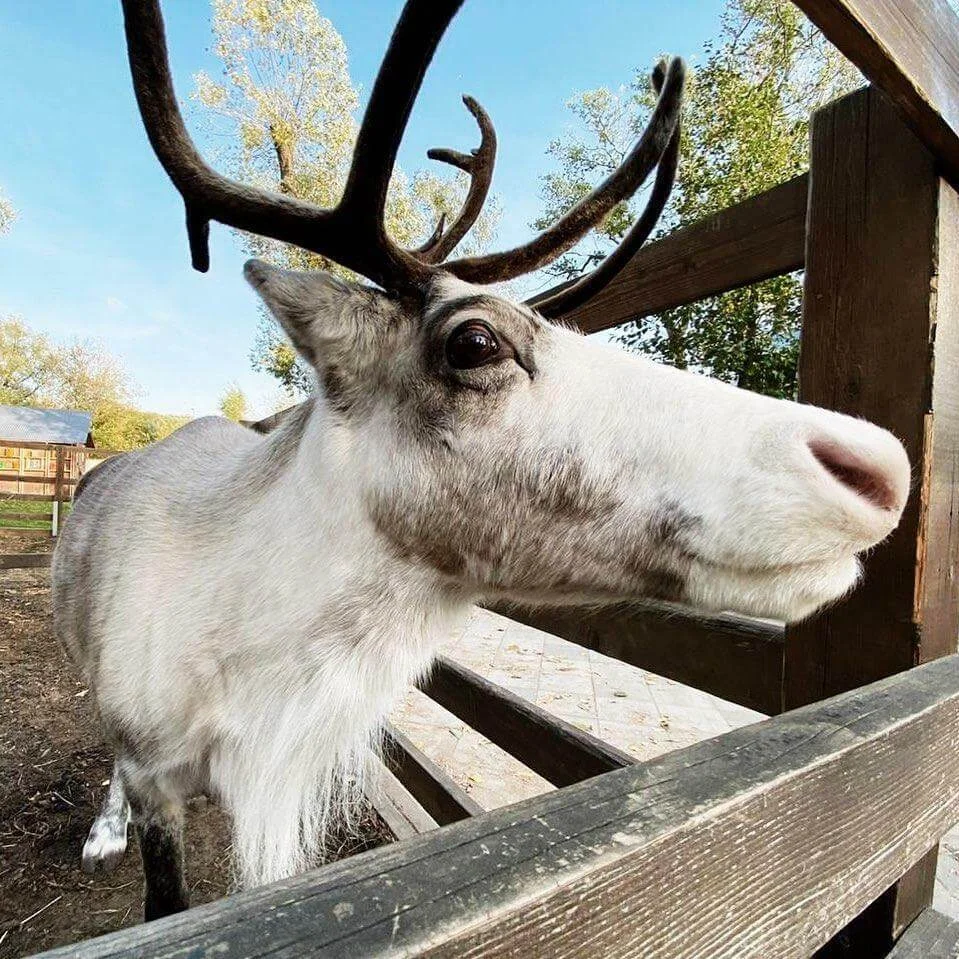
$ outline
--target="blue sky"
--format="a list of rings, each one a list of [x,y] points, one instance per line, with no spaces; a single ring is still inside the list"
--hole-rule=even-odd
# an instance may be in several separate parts
[[[0,187],[21,214],[12,231],[0,239],[0,315],[15,313],[54,338],[97,336],[123,361],[141,390],[137,404],[156,411],[201,414],[216,412],[217,398],[229,381],[238,381],[258,411],[266,412],[277,391],[273,379],[250,370],[249,353],[258,319],[255,297],[239,275],[245,255],[228,229],[213,224],[212,270],[204,276],[190,269],[181,202],[151,152],[135,108],[123,43],[119,0],[0,0]],[[453,23],[428,74],[400,154],[400,165],[409,172],[426,164],[425,149],[439,145],[467,149],[475,145],[476,132],[458,97],[466,91],[478,97],[495,120],[500,144],[494,190],[504,208],[497,243],[504,245],[522,240],[540,209],[540,178],[547,168],[546,145],[570,125],[564,102],[578,90],[622,84],[664,52],[684,55],[694,66],[704,41],[718,33],[722,0],[553,0],[546,2],[471,0]],[[326,0],[317,4],[342,34],[349,50],[351,75],[365,96],[401,7],[401,0]],[[182,101],[192,91],[192,75],[202,68],[216,76],[218,62],[211,56],[208,0],[166,0],[164,5],[175,84]]]

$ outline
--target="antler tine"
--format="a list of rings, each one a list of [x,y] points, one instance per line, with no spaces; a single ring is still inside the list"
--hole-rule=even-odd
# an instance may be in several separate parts
[[[442,37],[465,0],[407,0],[377,75],[357,138],[352,161],[340,207],[354,221],[382,242],[386,239],[384,216],[387,192],[401,139],[428,66]],[[393,253],[403,252],[393,246]]]
[[[675,57],[669,64],[663,88],[647,128],[622,165],[601,184],[550,227],[527,244],[502,253],[456,260],[445,265],[445,269],[461,279],[476,283],[492,283],[512,279],[540,268],[575,245],[588,231],[602,221],[615,205],[631,196],[648,176],[665,151],[678,124],[685,76],[685,65],[681,59]]]
[[[555,318],[568,314],[589,300],[609,283],[647,240],[664,210],[674,184],[678,165],[682,123],[677,122],[673,134],[659,163],[652,191],[643,212],[616,248],[591,272],[551,295],[531,298],[528,303],[544,316]],[[661,92],[666,74],[666,65],[662,62],[653,70],[652,83],[657,94]]]
[[[443,220],[432,238],[416,251],[425,261],[434,264],[441,263],[455,248],[478,219],[491,187],[497,147],[497,141],[495,129],[489,116],[476,99],[468,95],[463,97],[463,102],[476,120],[481,132],[481,142],[479,147],[468,154],[444,148],[428,149],[427,156],[431,159],[447,163],[469,174],[470,186],[461,211],[447,232],[442,231]]]

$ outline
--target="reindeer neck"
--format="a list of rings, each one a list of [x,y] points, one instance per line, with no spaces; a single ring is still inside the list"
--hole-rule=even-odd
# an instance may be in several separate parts
[[[231,473],[234,484],[239,476],[246,476],[245,506],[237,520],[244,526],[242,539],[263,544],[245,579],[246,596],[236,598],[245,605],[255,596],[260,620],[267,609],[277,629],[290,638],[289,654],[302,666],[307,660],[325,668],[332,662],[361,661],[371,683],[405,684],[426,666],[457,623],[466,616],[474,597],[441,582],[436,573],[397,557],[375,529],[363,501],[360,472],[365,466],[351,431],[317,401],[307,401],[275,431],[248,447]],[[284,655],[274,644],[267,657]]]

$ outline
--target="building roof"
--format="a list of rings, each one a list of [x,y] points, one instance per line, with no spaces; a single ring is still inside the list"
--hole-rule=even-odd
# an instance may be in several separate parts
[[[45,409],[27,407],[0,406],[0,443],[44,443],[93,446],[91,432],[92,414],[86,411]]]

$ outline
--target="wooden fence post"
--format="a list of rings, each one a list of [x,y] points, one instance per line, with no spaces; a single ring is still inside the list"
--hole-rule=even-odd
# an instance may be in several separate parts
[[[52,519],[51,534],[53,538],[57,537],[62,519],[62,506],[64,483],[64,448],[55,446],[54,451],[56,458],[56,470],[54,488],[54,497],[52,507]]]
[[[825,107],[813,117],[800,384],[801,400],[873,420],[893,431],[904,442],[913,466],[914,489],[899,529],[867,559],[864,582],[849,598],[822,615],[786,631],[783,708],[792,709],[956,651],[959,602],[955,568],[959,551],[959,198],[939,177],[932,157],[908,129],[882,92],[867,87]],[[931,899],[936,861],[935,849],[821,953],[825,955],[879,955]]]

